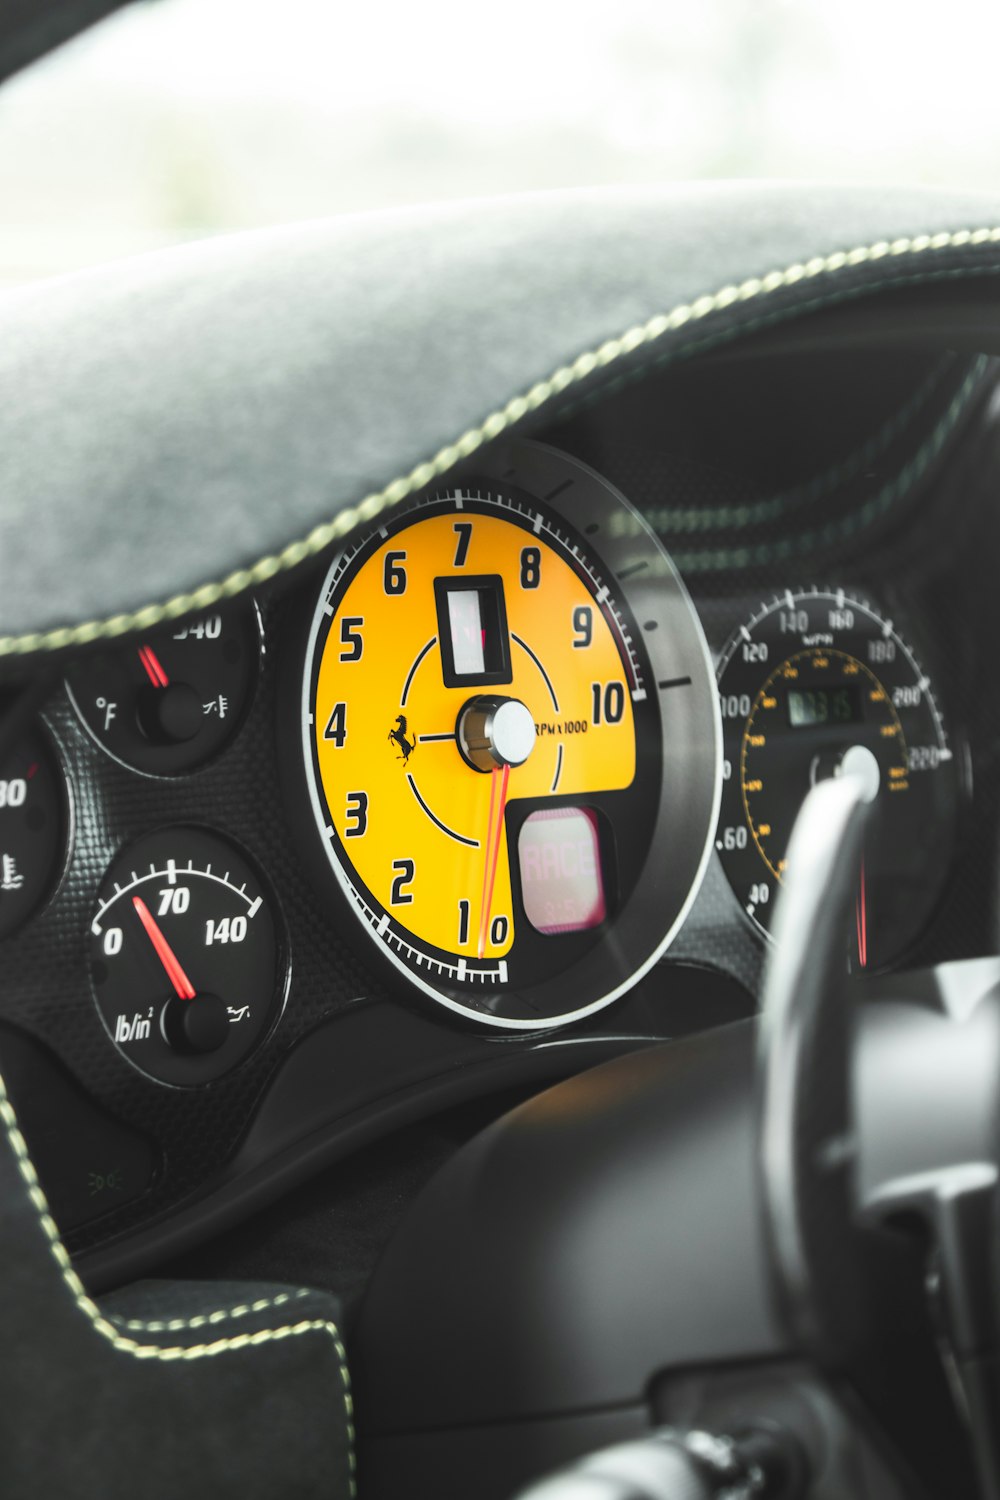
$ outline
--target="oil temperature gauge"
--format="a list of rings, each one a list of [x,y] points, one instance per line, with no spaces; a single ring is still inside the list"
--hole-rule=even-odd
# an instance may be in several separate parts
[[[94,997],[108,1033],[125,1057],[143,1072],[167,1084],[196,1086],[237,1066],[270,1029],[281,1003],[285,970],[271,900],[246,856],[228,841],[202,828],[172,827],[148,835],[121,853],[106,873],[90,929],[90,968]]]
[[[170,623],[129,644],[90,656],[70,672],[67,685],[76,710],[89,732],[109,754],[132,769],[152,775],[174,775],[189,772],[220,752],[238,730],[249,705],[259,659],[261,638],[259,617],[254,606],[227,606],[183,623]]]

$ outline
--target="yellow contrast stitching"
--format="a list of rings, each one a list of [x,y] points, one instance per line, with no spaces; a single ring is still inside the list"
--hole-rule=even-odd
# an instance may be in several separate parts
[[[361,524],[371,522],[500,435],[528,414],[597,371],[669,333],[737,304],[772,294],[780,289],[866,263],[969,246],[1000,243],[1000,227],[981,227],[885,240],[813,258],[723,288],[655,316],[579,356],[512,400],[410,471],[277,552],[264,557],[249,568],[235,570],[222,579],[141,609],[50,631],[0,636],[0,658],[62,649],[149,628],[161,623],[211,606],[260,585],[311,558]]]
[[[259,1299],[252,1303],[216,1310],[208,1314],[195,1315],[190,1318],[178,1318],[167,1320],[153,1320],[129,1319],[108,1313],[109,1320],[121,1328],[152,1332],[170,1332],[213,1325],[226,1320],[250,1316],[312,1295],[308,1289],[298,1289],[271,1297]]]
[[[75,1301],[97,1332],[119,1351],[141,1360],[153,1359],[165,1362],[183,1362],[280,1341],[315,1331],[323,1331],[331,1337],[337,1354],[342,1382],[348,1445],[349,1492],[352,1497],[356,1494],[355,1472],[356,1468],[353,1405],[346,1353],[336,1325],[328,1319],[309,1319],[285,1326],[224,1337],[209,1343],[169,1347],[140,1343],[120,1333],[86,1293],[61,1240],[4,1085],[0,1076],[0,1114],[22,1178],[62,1277]],[[197,1326],[197,1320],[192,1320],[184,1326]]]

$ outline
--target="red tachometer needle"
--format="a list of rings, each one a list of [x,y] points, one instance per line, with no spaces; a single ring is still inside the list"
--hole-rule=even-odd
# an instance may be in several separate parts
[[[144,644],[138,651],[141,662],[153,686],[159,688],[166,688],[169,684],[169,680],[156,655],[150,646]]]
[[[484,959],[500,844],[500,836],[503,824],[510,769],[509,764],[493,770],[491,774],[491,791],[481,913],[481,921],[478,945],[478,959]]]
[[[193,1000],[196,996],[196,992],[168,942],[142,898],[138,896],[133,896],[133,905],[150,939],[170,982],[178,997],[183,1000]]]

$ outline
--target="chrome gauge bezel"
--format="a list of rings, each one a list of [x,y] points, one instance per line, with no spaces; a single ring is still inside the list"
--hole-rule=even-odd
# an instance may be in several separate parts
[[[316,836],[340,894],[353,914],[352,931],[366,933],[365,952],[378,955],[412,989],[461,1017],[498,1030],[521,1032],[547,1030],[579,1020],[607,1007],[640,980],[664,954],[691,909],[711,857],[721,795],[722,736],[713,664],[698,616],[676,568],[639,514],[608,482],[578,460],[537,444],[509,440],[432,492],[391,513],[391,522],[419,507],[470,494],[477,486],[526,499],[538,516],[547,512],[572,536],[578,562],[592,559],[633,624],[632,648],[644,662],[663,746],[664,704],[672,684],[686,684],[687,703],[671,702],[666,717],[674,721],[677,744],[686,733],[685,750],[660,758],[657,805],[642,872],[642,897],[627,900],[593,951],[607,954],[615,978],[581,1000],[579,963],[564,973],[564,992],[577,1000],[543,1012],[531,989],[500,983],[487,993],[464,990],[435,976],[428,961],[409,962],[377,933],[360,892],[338,854],[314,753],[313,704],[319,647],[330,622],[328,595],[346,564],[380,532],[378,522],[333,559],[317,599],[305,649],[300,706],[303,763]],[[683,807],[673,781],[687,788]]]

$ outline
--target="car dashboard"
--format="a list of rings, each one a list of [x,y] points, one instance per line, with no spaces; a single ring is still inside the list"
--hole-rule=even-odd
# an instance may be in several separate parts
[[[883,818],[861,866],[845,961],[876,992],[901,971],[995,952],[1000,697],[988,691],[998,630],[996,362],[977,353],[937,346],[816,349],[768,345],[766,337],[600,386],[406,504],[391,524],[373,520],[352,548],[131,641],[84,650],[16,696],[0,769],[0,1036],[8,1087],[57,1221],[84,1279],[98,1289],[187,1253],[375,1142],[415,1138],[421,1123],[472,1107],[478,1122],[545,1084],[627,1051],[755,1014],[791,825],[808,786],[851,763],[875,780]]]

